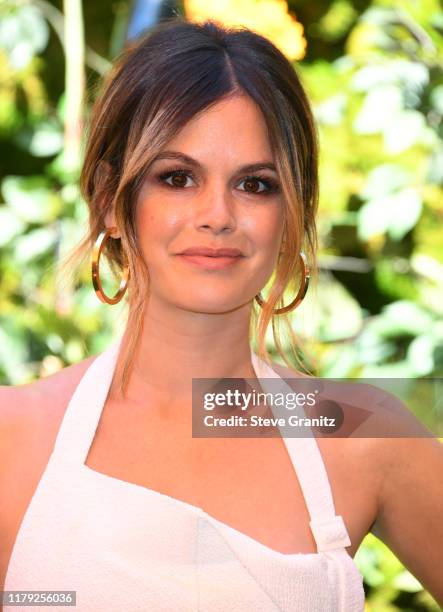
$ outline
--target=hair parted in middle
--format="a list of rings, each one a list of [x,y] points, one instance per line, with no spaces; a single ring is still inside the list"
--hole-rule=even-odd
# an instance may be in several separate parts
[[[141,331],[144,309],[149,291],[149,273],[138,244],[135,222],[135,205],[140,188],[154,158],[190,119],[229,95],[247,95],[258,105],[264,117],[284,200],[284,224],[282,248],[264,308],[252,312],[250,332],[257,333],[259,355],[268,360],[265,337],[268,324],[272,322],[276,349],[288,366],[293,367],[282,348],[272,311],[284,305],[283,294],[290,286],[296,294],[300,280],[299,251],[305,251],[312,273],[316,273],[317,234],[315,220],[318,204],[318,137],[309,101],[295,69],[279,49],[268,39],[244,27],[225,27],[214,21],[195,23],[177,17],[165,20],[124,50],[107,75],[90,115],[80,189],[89,209],[89,232],[69,258],[69,262],[89,253],[98,235],[105,228],[104,217],[112,207],[122,240],[108,240],[103,254],[108,260],[113,272],[119,277],[126,262],[130,270],[128,323],[130,340],[122,357],[124,364],[120,387],[124,395]],[[291,346],[298,362],[295,334],[286,320]]]

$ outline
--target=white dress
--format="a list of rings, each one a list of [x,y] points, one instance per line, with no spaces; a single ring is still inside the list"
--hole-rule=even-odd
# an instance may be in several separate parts
[[[156,491],[97,472],[85,464],[111,383],[122,337],[95,359],[82,377],[67,407],[51,456],[21,523],[9,563],[4,587],[5,591],[37,590],[76,591],[76,606],[39,606],[39,609],[84,612],[130,612],[134,611],[177,612],[272,612],[276,611],[325,612],[363,612],[364,594],[362,577],[354,561],[345,548],[351,544],[343,518],[336,514],[327,473],[315,437],[283,438],[301,487],[310,517],[310,526],[317,545],[317,553],[285,554],[274,550],[209,515],[200,508]],[[252,363],[258,378],[277,378],[288,388],[282,378],[251,350]],[[30,607],[4,604],[4,612],[28,611]]]

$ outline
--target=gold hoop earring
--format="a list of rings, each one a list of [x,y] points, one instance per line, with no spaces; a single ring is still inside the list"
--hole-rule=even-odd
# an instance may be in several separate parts
[[[309,286],[310,274],[310,270],[307,264],[306,255],[301,251],[299,255],[301,266],[303,279],[298,292],[296,296],[292,302],[288,305],[281,308],[273,311],[273,315],[278,315],[283,314],[292,310],[298,307],[303,300],[307,292]],[[261,307],[263,307],[265,303],[262,297],[260,291],[255,297],[256,300]]]
[[[98,297],[102,302],[110,304],[116,304],[121,300],[126,291],[129,277],[129,266],[126,266],[123,271],[123,276],[118,291],[113,297],[109,297],[104,293],[99,274],[99,260],[105,244],[107,240],[118,228],[114,226],[102,231],[99,235],[94,245],[93,249],[91,262],[92,270],[92,281],[95,292]]]

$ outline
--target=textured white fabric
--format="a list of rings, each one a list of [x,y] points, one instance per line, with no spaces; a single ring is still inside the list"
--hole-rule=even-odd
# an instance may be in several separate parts
[[[318,553],[285,554],[275,551],[209,515],[200,508],[158,492],[98,472],[85,465],[111,382],[121,342],[121,337],[93,361],[78,385],[66,410],[50,459],[28,507],[16,538],[3,590],[76,590],[76,607],[58,606],[38,606],[43,609],[85,612],[131,612],[136,610],[166,612],[272,612],[276,611],[325,612],[363,612],[364,594],[361,576],[355,563],[344,547],[351,544],[342,516],[336,515],[327,473],[315,438],[283,438],[299,480],[310,516],[310,524],[317,546]],[[251,351],[252,361],[257,377],[280,379],[283,388],[288,386],[275,371]],[[29,607],[4,605],[4,612],[29,611]]]

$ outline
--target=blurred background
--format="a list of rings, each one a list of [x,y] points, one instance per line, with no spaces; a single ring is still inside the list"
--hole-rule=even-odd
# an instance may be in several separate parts
[[[438,0],[290,0],[189,0],[184,2],[111,0],[0,0],[0,384],[16,385],[32,381],[107,348],[111,336],[125,324],[125,304],[111,307],[100,302],[93,291],[89,266],[84,266],[76,280],[57,279],[57,265],[87,231],[87,209],[79,194],[78,180],[82,157],[82,137],[97,85],[125,44],[164,17],[183,15],[195,21],[211,17],[228,24],[245,24],[270,38],[294,64],[309,94],[319,128],[321,150],[319,234],[320,242],[318,283],[290,317],[302,345],[306,362],[321,377],[443,377],[443,63],[443,8]],[[434,611],[441,609],[419,583],[380,541],[369,533],[355,559],[364,576],[368,610],[382,612],[395,610]],[[107,294],[116,293],[118,280],[106,276],[104,284]],[[270,329],[267,345],[275,355]]]

